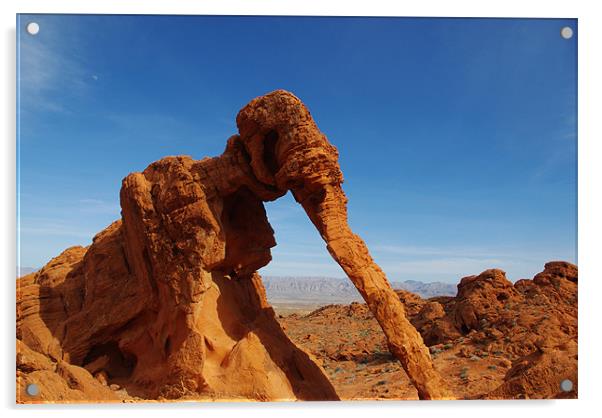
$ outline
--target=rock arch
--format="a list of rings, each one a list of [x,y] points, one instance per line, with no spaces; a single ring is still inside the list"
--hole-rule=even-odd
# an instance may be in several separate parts
[[[421,399],[443,399],[452,397],[434,368],[428,350],[419,334],[406,318],[403,305],[389,284],[384,273],[373,260],[363,240],[352,232],[347,221],[347,198],[342,189],[343,176],[338,163],[338,151],[319,130],[309,112],[300,100],[289,92],[279,90],[253,100],[238,113],[237,122],[240,136],[236,140],[242,143],[250,159],[250,165],[256,178],[262,183],[275,187],[275,192],[284,193],[290,189],[295,199],[304,209],[326,243],[328,251],[352,281],[366,302],[385,333],[390,351],[398,358],[416,388]]]
[[[68,249],[38,272],[20,279],[17,301],[17,337],[25,346],[56,361],[87,369],[90,374],[108,370],[108,377],[141,398],[248,398],[262,400],[313,399],[338,399],[333,386],[308,354],[294,345],[283,332],[267,302],[257,270],[271,261],[270,248],[277,245],[263,205],[291,191],[323,238],[332,257],[340,264],[366,301],[386,335],[390,351],[399,359],[422,399],[446,399],[452,397],[435,369],[421,336],[406,318],[402,304],[380,268],[374,263],[364,242],[349,229],[337,150],[319,130],[303,103],[290,92],[279,90],[252,100],[237,115],[238,134],[229,138],[224,154],[214,158],[166,157],[124,178],[120,194],[122,218],[95,236],[91,247]]]

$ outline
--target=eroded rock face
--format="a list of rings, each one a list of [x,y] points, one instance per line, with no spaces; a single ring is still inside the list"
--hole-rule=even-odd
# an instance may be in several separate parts
[[[578,390],[578,377],[577,373],[578,356],[577,341],[570,340],[553,347],[545,347],[539,348],[534,352],[515,361],[504,377],[504,383],[484,396],[485,399],[550,399],[577,398]],[[562,382],[566,380],[570,381],[571,389],[566,391],[562,390]]]
[[[185,398],[280,400],[305,399],[337,399],[336,394],[321,370],[306,353],[290,342],[275,320],[272,309],[268,306],[259,276],[255,273],[243,278],[228,277],[219,271],[204,271],[195,279],[192,273],[177,276],[181,281],[163,279],[167,275],[136,276],[133,258],[125,255],[128,247],[122,222],[117,222],[98,235],[89,249],[75,248],[67,250],[39,272],[20,279],[17,312],[18,354],[27,357],[34,353],[47,360],[34,367],[22,366],[18,360],[18,401],[113,401],[123,399],[178,399]],[[57,365],[76,372],[84,383],[72,385],[74,379],[59,379]],[[72,267],[63,277],[48,282],[52,266],[63,263]],[[39,398],[30,398],[24,394],[25,385],[32,382],[41,385]],[[117,385],[126,391],[110,391],[108,385]],[[77,263],[69,264],[77,254],[83,255]],[[205,287],[197,292],[195,283],[202,283]],[[150,262],[144,268],[155,268]],[[174,264],[174,269],[186,267]]]
[[[484,324],[495,322],[498,318],[502,311],[503,306],[509,301],[518,298],[519,292],[514,289],[513,284],[507,279],[504,272],[497,269],[491,269],[483,272],[477,276],[464,277],[458,285],[458,293],[456,298],[455,311],[455,322],[457,326],[462,332],[466,333],[472,330],[478,330],[482,328]]]
[[[271,261],[270,248],[276,244],[262,202],[275,199],[285,193],[257,179],[250,164],[250,158],[238,135],[228,141],[225,152],[219,157],[197,161],[187,157],[169,157],[152,164],[143,173],[133,173],[124,179],[121,191],[122,218],[97,235],[91,246],[70,248],[38,272],[19,279],[17,301],[17,336],[19,343],[55,362],[65,362],[97,376],[99,384],[117,384],[125,388],[129,395],[143,399],[201,397],[225,399],[234,398],[263,400],[338,399],[332,386],[321,370],[305,352],[295,346],[282,331],[266,301],[264,290],[256,270]],[[82,400],[70,391],[42,400]],[[27,369],[22,369],[17,378],[26,381]],[[19,393],[19,401],[30,400]]]
[[[511,368],[506,374],[502,385],[481,397],[491,399],[524,399],[577,398],[578,273],[577,266],[567,262],[555,261],[545,264],[544,269],[531,280],[520,280],[513,284],[507,280],[504,271],[494,269],[485,271],[478,275],[463,278],[458,286],[458,295],[446,304],[447,313],[436,320],[438,328],[448,327],[448,331],[442,333],[435,343],[454,341],[458,332],[469,337],[471,341],[486,348],[489,352],[508,355],[513,359]],[[573,384],[573,389],[567,393],[560,390],[560,382],[568,378]],[[428,329],[418,327],[420,331],[428,333]]]
[[[29,398],[26,391],[29,384],[37,384],[38,394],[34,400],[41,402],[69,402],[86,401],[103,402],[118,401],[122,399],[123,394],[110,390],[107,386],[100,383],[85,369],[70,364],[62,360],[53,361],[48,357],[36,351],[32,350],[25,344],[17,339],[17,401],[23,401]]]
[[[504,271],[493,269],[460,280],[457,297],[437,297],[425,299],[404,290],[396,291],[412,324],[416,327],[429,347],[436,366],[457,398],[466,399],[531,399],[576,398],[578,394],[577,321],[578,305],[577,266],[564,262],[550,262],[531,280],[519,280],[513,285],[507,280]],[[387,352],[383,350],[387,340],[378,332],[378,324],[366,304],[354,303],[350,305],[329,305],[304,316],[292,315],[281,319],[292,339],[315,355],[324,365],[342,399],[417,399],[417,394]],[[560,383],[566,379],[573,383],[570,391],[563,391]]]
[[[372,259],[363,241],[349,229],[337,151],[318,129],[304,105],[292,94],[279,90],[251,101],[236,117],[240,135],[231,136],[222,155],[197,161],[187,157],[168,157],[154,163],[140,173],[131,174],[124,178],[120,194],[122,218],[97,235],[89,248],[73,247],[53,260],[39,272],[19,280],[17,337],[23,344],[57,362],[62,361],[84,369],[96,376],[98,383],[122,385],[130,395],[142,398],[244,398],[264,400],[295,399],[337,399],[336,392],[319,367],[283,333],[266,301],[258,270],[271,260],[270,248],[276,244],[262,202],[273,200],[291,190],[327,243],[327,248],[355,284],[384,330],[389,346],[424,399],[441,399],[449,396],[416,329],[407,321],[403,306],[382,272]]]

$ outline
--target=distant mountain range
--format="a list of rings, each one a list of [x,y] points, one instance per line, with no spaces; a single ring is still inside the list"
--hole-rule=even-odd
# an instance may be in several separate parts
[[[273,301],[284,302],[331,303],[349,303],[363,300],[351,281],[347,279],[328,277],[278,276],[262,276],[268,299]],[[453,284],[438,282],[423,282],[412,280],[407,280],[402,282],[391,282],[393,289],[403,289],[417,294],[423,298],[428,298],[438,296],[455,296],[458,288]],[[19,267],[17,278],[39,270],[39,268]]]
[[[424,282],[412,280],[407,280],[403,282],[392,282],[391,284],[394,289],[403,289],[417,294],[423,298],[429,298],[437,296],[457,296],[457,284],[438,282]]]
[[[266,291],[269,300],[281,302],[311,302],[334,303],[349,303],[355,301],[362,301],[361,297],[350,280],[330,277],[299,277],[277,276],[264,276],[263,281]],[[456,285],[439,282],[423,282],[411,280],[401,282],[391,282],[392,287],[396,289],[403,289],[417,294],[424,298],[428,298],[436,296],[455,296],[457,292]]]

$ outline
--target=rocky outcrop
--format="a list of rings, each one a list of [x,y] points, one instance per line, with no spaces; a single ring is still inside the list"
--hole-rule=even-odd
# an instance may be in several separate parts
[[[519,297],[519,293],[510,281],[506,279],[505,273],[502,270],[492,269],[483,272],[477,276],[464,277],[458,285],[458,292],[454,309],[456,326],[464,333],[482,328],[484,324],[492,323],[498,320],[503,311],[503,306],[510,301],[515,300]]]
[[[326,242],[328,250],[353,281],[383,329],[391,352],[399,359],[422,399],[438,399],[450,397],[419,334],[406,318],[404,308],[379,267],[373,261],[363,241],[349,229],[337,150],[329,143],[299,99],[286,91],[277,91],[251,101],[237,116],[239,135],[231,136],[222,155],[197,161],[187,157],[167,157],[148,166],[143,172],[130,174],[123,181],[120,196],[122,218],[94,237],[90,248],[72,247],[37,272],[19,280],[17,310],[17,337],[21,343],[59,364],[68,363],[95,376],[101,384],[119,385],[131,396],[145,399],[234,398],[265,400],[311,399],[337,399],[337,395],[321,369],[285,336],[267,302],[261,280],[256,271],[271,260],[270,248],[276,244],[262,203],[278,198],[291,190]],[[60,399],[70,398],[71,392],[65,392]],[[19,377],[27,379],[25,368]]]
[[[430,350],[437,368],[446,378],[446,383],[457,398],[474,399],[529,399],[576,398],[578,394],[577,321],[578,305],[577,266],[564,262],[550,262],[531,280],[520,280],[513,284],[507,280],[504,272],[496,269],[487,270],[478,275],[463,278],[459,283],[457,296],[425,299],[404,290],[396,291],[410,321],[420,333]],[[353,303],[349,305],[329,305],[304,316],[292,315],[281,319],[290,336],[322,362],[342,399],[416,399],[417,393],[408,387],[389,354],[382,351],[387,341],[378,332],[378,324],[366,304]],[[565,391],[560,384],[566,380],[572,387]]]
[[[152,164],[143,173],[133,173],[124,179],[120,195],[122,218],[97,235],[89,248],[73,247],[54,259],[38,272],[19,279],[17,301],[17,338],[23,345],[55,362],[64,362],[99,375],[99,380],[124,387],[129,395],[145,399],[200,397],[269,400],[314,399],[338,399],[332,385],[311,358],[288,339],[275,319],[256,270],[271,261],[270,248],[276,244],[262,204],[285,193],[257,180],[239,136],[233,136],[228,142],[225,152],[219,157],[195,161],[188,157],[169,157]],[[79,400],[69,392],[48,400]],[[17,377],[23,381],[28,379],[24,372]],[[19,401],[29,401],[20,395]]]
[[[79,402],[83,401],[106,402],[116,402],[122,400],[124,394],[111,389],[97,380],[86,370],[80,367],[72,365],[62,360],[55,361],[44,355],[31,349],[21,341],[17,339],[17,359],[16,363],[17,383],[17,399],[20,403],[24,401],[33,402]],[[38,394],[34,397],[27,395],[27,387],[31,384],[37,385]]]
[[[512,367],[507,373],[501,386],[484,397],[493,399],[522,398],[552,398],[577,397],[578,278],[577,266],[567,262],[557,261],[546,263],[543,271],[534,276],[532,280],[520,280],[513,284],[507,280],[502,270],[488,270],[477,276],[467,277],[461,280],[454,305],[449,307],[450,315],[442,319],[443,323],[454,322],[456,330],[468,335],[475,342],[493,352],[506,352],[513,357]],[[572,381],[573,389],[567,393],[560,390],[560,382],[566,379]]]
[[[577,398],[578,390],[577,368],[578,356],[577,341],[569,340],[557,346],[551,347],[540,347],[534,352],[515,361],[504,377],[504,383],[494,390],[482,397],[485,399],[554,399]],[[568,390],[562,390],[563,381],[569,382]]]
[[[259,276],[255,273],[243,279],[230,277],[218,271],[202,271],[204,289],[192,288],[194,273],[178,275],[179,279],[190,278],[191,282],[167,280],[166,271],[143,276],[138,273],[129,249],[122,222],[116,222],[96,237],[90,248],[75,247],[67,250],[37,273],[19,279],[17,306],[18,356],[29,358],[32,352],[47,360],[34,367],[21,366],[18,359],[17,377],[19,402],[44,401],[118,401],[122,399],[253,399],[258,400],[337,399],[335,391],[309,355],[291,343],[275,320],[272,309],[267,304]],[[84,383],[69,386],[72,379],[62,378],[57,365],[74,372]],[[40,385],[40,397],[25,396],[24,387],[28,382]],[[143,268],[158,269],[159,265],[148,262]]]
[[[507,278],[503,271],[496,269],[487,270],[478,275],[461,278],[456,297],[437,297],[426,300],[405,295],[398,291],[400,298],[409,310],[411,321],[421,334],[428,345],[444,344],[465,335],[470,335],[485,340],[494,340],[501,335],[512,341],[508,349],[519,355],[525,355],[534,351],[542,338],[553,342],[547,345],[560,344],[569,339],[577,337],[577,266],[566,262],[548,262],[543,271],[530,280],[522,279],[513,284]],[[510,330],[523,329],[520,335]]]

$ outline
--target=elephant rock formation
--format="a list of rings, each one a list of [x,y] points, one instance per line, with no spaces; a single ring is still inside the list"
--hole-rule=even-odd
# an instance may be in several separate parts
[[[230,137],[223,155],[198,161],[184,156],[164,158],[148,166],[143,172],[129,174],[123,181],[120,198],[123,217],[95,236],[89,248],[70,247],[37,272],[19,279],[17,289],[17,335],[21,360],[17,367],[19,401],[29,401],[24,394],[25,384],[34,381],[41,386],[40,401],[75,401],[83,399],[180,399],[333,400],[339,397],[321,369],[308,354],[291,342],[281,329],[267,301],[257,270],[271,261],[270,248],[276,245],[272,228],[268,222],[263,202],[275,200],[290,190],[319,231],[334,259],[338,262],[361,293],[385,333],[391,352],[399,359],[422,399],[441,399],[450,397],[417,330],[406,320],[405,309],[380,268],[373,261],[364,242],[350,230],[347,222],[346,197],[341,187],[343,180],[336,149],[318,129],[306,107],[293,94],[280,90],[252,100],[237,116],[239,134]],[[125,388],[125,394],[117,391],[106,397],[106,385]],[[64,390],[51,390],[59,381]],[[71,376],[56,371],[69,368]]]

